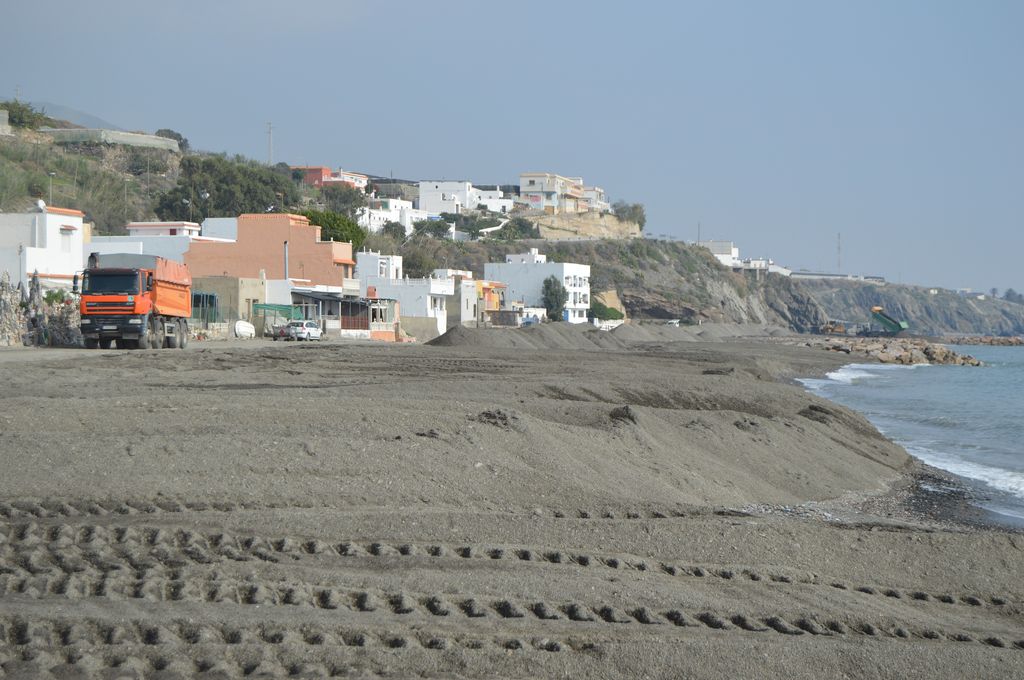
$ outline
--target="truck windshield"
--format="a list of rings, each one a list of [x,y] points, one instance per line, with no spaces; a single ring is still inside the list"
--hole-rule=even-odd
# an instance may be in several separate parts
[[[137,272],[112,272],[108,273],[86,272],[84,276],[82,291],[87,294],[138,294],[139,278]]]

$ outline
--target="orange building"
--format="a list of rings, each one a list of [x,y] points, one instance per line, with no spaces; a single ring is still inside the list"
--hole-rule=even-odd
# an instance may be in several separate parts
[[[285,279],[285,242],[288,242],[288,277],[309,282],[314,285],[343,286],[353,275],[355,262],[352,258],[352,244],[347,242],[321,241],[321,228],[310,224],[306,217],[292,214],[270,213],[266,214],[242,214],[237,219],[237,236],[235,242],[192,241],[184,257],[194,277],[227,276],[256,279],[263,271],[267,279]]]
[[[301,171],[303,175],[302,181],[309,186],[320,187],[325,181],[331,179],[332,171],[329,167],[323,166],[290,166],[290,169]]]

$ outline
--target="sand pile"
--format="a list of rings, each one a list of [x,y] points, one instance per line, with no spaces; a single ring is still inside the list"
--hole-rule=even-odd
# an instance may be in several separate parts
[[[611,331],[602,331],[586,324],[550,323],[514,329],[474,329],[457,326],[425,344],[442,347],[509,349],[537,349],[586,350],[597,349],[626,350],[646,343],[707,342],[718,342],[762,338],[787,337],[793,335],[790,331],[772,326],[732,324],[709,324],[679,327],[650,324],[625,324]]]

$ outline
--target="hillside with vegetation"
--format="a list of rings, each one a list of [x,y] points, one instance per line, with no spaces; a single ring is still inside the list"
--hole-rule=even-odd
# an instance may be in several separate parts
[[[576,241],[555,243],[541,240],[492,240],[461,242],[416,236],[403,242],[382,234],[372,234],[365,241],[365,247],[384,252],[396,252],[404,256],[404,272],[411,277],[428,275],[435,268],[465,269],[482,278],[485,262],[503,262],[506,255],[536,247],[552,261],[576,262],[591,265],[591,293],[614,291],[631,319],[663,320],[678,319],[683,323],[720,322],[775,324],[809,332],[827,320],[823,312],[795,281],[776,276],[759,279],[727,270],[705,249],[682,243],[641,239]]]
[[[41,127],[70,127],[69,123],[51,118],[27,105],[16,102],[0,102],[0,109],[8,109],[14,137],[0,137],[0,210],[11,212],[29,210],[39,198],[56,206],[82,210],[95,225],[97,233],[122,233],[126,221],[155,219],[154,202],[173,185],[178,173],[179,155],[168,151],[104,145],[57,145],[47,136],[36,131]]]
[[[55,206],[82,210],[98,235],[123,233],[126,222],[162,219],[200,221],[206,217],[236,215],[243,213],[307,209],[313,199],[285,163],[270,167],[245,158],[191,151],[186,137],[168,128],[157,130],[154,134],[176,140],[182,152],[108,144],[56,144],[38,129],[46,127],[73,127],[66,121],[59,121],[21,102],[0,102],[0,109],[7,109],[14,135],[0,138],[0,211],[13,212],[29,210],[41,199]]]

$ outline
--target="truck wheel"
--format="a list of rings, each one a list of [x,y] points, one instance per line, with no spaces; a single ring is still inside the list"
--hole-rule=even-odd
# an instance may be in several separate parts
[[[182,318],[179,322],[179,326],[181,330],[180,342],[179,343],[179,348],[184,349],[187,347],[190,336],[190,332],[187,321]]]
[[[99,345],[99,341],[94,338],[84,338],[84,345],[86,349],[97,349]]]
[[[112,343],[112,339],[106,338],[108,339],[100,339],[98,342],[99,348],[106,350],[111,348]]]
[[[166,337],[164,346],[170,349],[175,349],[180,346],[181,330],[179,319],[174,319],[174,332]]]
[[[164,344],[163,332],[162,325],[157,317],[150,317],[149,324],[149,328],[148,347],[152,349],[160,349]],[[144,349],[147,345],[145,340],[140,340],[140,343]]]

